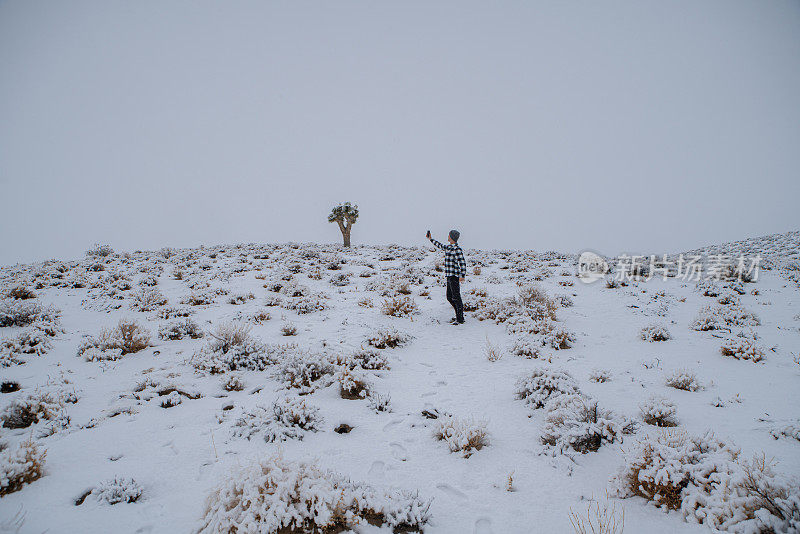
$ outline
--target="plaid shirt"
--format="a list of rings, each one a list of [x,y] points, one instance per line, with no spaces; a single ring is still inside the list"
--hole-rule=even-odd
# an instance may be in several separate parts
[[[429,238],[433,245],[445,251],[445,257],[444,268],[445,276],[452,276],[465,277],[467,272],[465,259],[461,247],[457,244],[451,244],[445,245],[438,241],[432,238]]]

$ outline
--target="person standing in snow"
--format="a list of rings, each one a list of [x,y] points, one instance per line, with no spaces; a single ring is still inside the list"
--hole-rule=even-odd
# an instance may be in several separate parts
[[[457,242],[461,234],[456,230],[451,230],[448,235],[448,240],[449,244],[445,245],[432,238],[428,230],[426,236],[435,247],[442,249],[445,253],[444,269],[447,289],[446,294],[448,302],[453,306],[456,316],[451,320],[451,324],[457,325],[465,322],[463,312],[463,305],[460,293],[460,282],[463,282],[466,275],[466,264],[462,249]]]

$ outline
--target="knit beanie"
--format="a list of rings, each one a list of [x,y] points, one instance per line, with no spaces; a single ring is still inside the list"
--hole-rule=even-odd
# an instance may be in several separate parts
[[[457,242],[460,236],[460,232],[454,229],[449,232],[449,237],[455,242]]]

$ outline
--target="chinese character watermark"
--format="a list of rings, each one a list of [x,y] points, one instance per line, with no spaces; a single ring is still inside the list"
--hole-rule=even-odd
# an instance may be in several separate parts
[[[676,257],[665,255],[621,255],[609,262],[597,253],[586,251],[580,254],[578,261],[578,277],[587,284],[603,278],[612,271],[610,264],[615,264],[611,278],[616,282],[649,281],[655,278],[663,280],[673,278],[684,281],[721,280],[737,280],[741,282],[757,281],[761,256],[735,256],[720,254],[710,255],[704,259],[700,254],[680,254]]]

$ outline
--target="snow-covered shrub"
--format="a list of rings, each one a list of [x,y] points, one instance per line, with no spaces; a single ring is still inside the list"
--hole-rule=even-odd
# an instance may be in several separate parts
[[[688,391],[696,391],[703,388],[702,384],[698,380],[695,373],[688,369],[676,369],[665,377],[665,384],[670,387],[677,389]]]
[[[737,327],[751,327],[758,326],[762,323],[759,318],[755,313],[751,312],[740,305],[730,305],[726,306],[720,306],[719,311],[721,317],[725,324],[730,328]]]
[[[180,300],[180,304],[195,306],[200,306],[214,304],[216,295],[212,292],[203,292],[201,293],[193,293],[184,297]]]
[[[260,309],[251,313],[246,316],[246,320],[255,324],[260,325],[267,321],[271,319],[271,314],[264,309]]]
[[[522,400],[533,409],[543,408],[551,396],[565,394],[580,394],[576,380],[566,371],[558,369],[538,368],[528,375],[522,377],[517,381],[515,391],[517,398]]]
[[[279,293],[289,297],[297,298],[300,297],[307,296],[310,294],[310,290],[305,286],[298,284],[295,280],[290,280],[285,284],[280,287]]]
[[[740,304],[740,300],[737,296],[730,292],[726,292],[717,298],[718,304],[725,305],[736,305]]]
[[[416,314],[419,310],[415,302],[409,296],[405,296],[401,297],[396,297],[384,300],[381,307],[381,312],[386,315],[397,317],[403,317]]]
[[[352,370],[346,367],[336,373],[335,379],[340,384],[340,394],[342,398],[353,400],[366,398],[370,388],[370,385],[363,373],[357,370]]]
[[[694,330],[703,331],[716,330],[737,327],[746,327],[759,326],[761,323],[757,315],[747,310],[739,304],[721,306],[707,306],[701,309],[691,325]]]
[[[0,419],[3,427],[12,429],[25,428],[42,420],[52,420],[58,417],[63,411],[65,400],[72,400],[67,398],[59,391],[48,389],[38,389],[25,397],[14,399],[0,414]]]
[[[472,419],[463,419],[457,418],[451,415],[447,415],[438,419],[434,428],[434,437],[446,443],[451,452],[455,452],[459,453],[465,457],[469,457],[473,452],[481,449],[489,444],[488,433],[485,422],[479,421]]]
[[[298,397],[286,396],[275,401],[270,408],[258,405],[246,411],[234,422],[233,436],[250,439],[255,435],[261,435],[266,442],[285,441],[291,439],[302,440],[306,432],[316,432],[320,430],[323,420],[317,407],[311,405],[305,400]]]
[[[170,407],[182,403],[182,397],[190,399],[199,399],[202,395],[198,390],[176,385],[175,383],[150,376],[149,375],[146,379],[140,382],[133,388],[132,397],[138,400],[147,401],[157,398],[162,400],[162,407]]]
[[[239,293],[230,296],[227,300],[228,303],[232,305],[240,305],[245,303],[249,300],[255,299],[254,293]]]
[[[103,482],[92,490],[90,494],[94,499],[101,503],[112,505],[120,503],[132,503],[137,501],[143,493],[143,487],[132,478],[113,477],[115,478]]]
[[[19,300],[33,299],[37,297],[34,291],[23,285],[18,285],[13,287],[12,287],[4,292],[4,297]]]
[[[757,457],[751,462],[739,461],[740,450],[708,433],[702,436],[688,436],[683,432],[671,432],[654,437],[646,437],[626,453],[625,463],[611,480],[612,488],[619,497],[639,496],[664,509],[679,510],[687,522],[704,524],[716,531],[725,531],[743,534],[774,532],[795,532],[800,528],[800,486],[797,482],[778,475],[772,469],[772,464],[763,457]]]
[[[161,408],[170,408],[178,405],[182,403],[182,398],[181,394],[177,391],[172,391],[162,397],[160,404]]]
[[[727,527],[728,531],[741,532],[753,531],[766,532],[800,532],[800,481],[777,474],[773,469],[775,463],[762,455],[753,458],[753,460],[740,462],[743,475],[735,480],[733,493],[739,497],[739,501],[724,509],[724,513],[718,522],[721,528]],[[742,518],[742,507],[746,517]],[[690,518],[695,519],[696,515]]]
[[[479,288],[473,287],[468,290],[465,295],[462,296],[462,301],[465,312],[473,312],[485,306],[486,299],[488,298],[488,292],[483,288]]]
[[[545,412],[544,426],[541,437],[542,443],[551,448],[553,453],[562,454],[574,451],[582,454],[598,450],[603,443],[613,443],[623,432],[623,426],[612,413],[599,409],[597,403],[576,394],[568,394],[551,397],[544,408]]]
[[[349,284],[352,273],[346,272],[348,273],[342,272],[344,273],[339,273],[331,277],[329,281],[331,285],[340,287],[345,286]]]
[[[668,329],[664,325],[650,324],[641,329],[640,335],[641,339],[650,342],[665,341],[671,339],[671,335]]]
[[[175,318],[184,318],[188,317],[194,313],[193,309],[182,306],[177,306],[175,307],[171,307],[161,308],[157,311],[156,316],[161,319],[167,320]]]
[[[725,340],[720,349],[721,355],[732,357],[736,359],[747,360],[754,362],[761,362],[765,357],[765,353],[763,348],[758,344],[754,338],[746,335],[742,335],[731,338]]]
[[[158,335],[161,340],[179,340],[188,337],[192,339],[197,339],[203,337],[204,333],[193,319],[186,318],[181,320],[175,320],[161,326]]]
[[[327,306],[323,298],[319,296],[309,295],[290,299],[282,305],[287,309],[294,310],[300,315],[308,314],[327,309]]]
[[[491,284],[501,284],[505,281],[501,277],[494,273],[492,273],[485,278],[485,282]]]
[[[391,401],[391,396],[388,394],[381,394],[374,391],[370,390],[367,397],[369,408],[377,412],[392,412]]]
[[[119,349],[122,355],[138,352],[150,345],[150,337],[148,332],[135,321],[127,319],[121,319],[116,327],[112,329],[103,329],[97,337],[86,340],[80,345],[77,352],[77,356],[84,356],[84,353],[91,348],[95,348],[102,352],[112,349]]]
[[[357,302],[358,306],[366,308],[370,308],[374,306],[372,299],[368,297],[363,297]]]
[[[44,472],[44,468],[46,453],[46,449],[40,449],[38,445],[30,439],[21,443],[19,447],[13,451],[7,449],[0,452],[0,497],[20,490],[23,486],[41,478]]]
[[[715,474],[720,468],[727,471],[727,466],[738,457],[739,451],[730,447],[710,434],[698,437],[688,437],[685,432],[667,432],[656,437],[646,436],[625,454],[625,464],[611,480],[612,486],[619,497],[641,496],[656,506],[674,510],[680,509],[687,489],[696,477],[708,480],[708,474]]]
[[[118,344],[117,348],[121,349],[123,354],[135,353],[146,348],[150,345],[150,337],[148,332],[134,320],[121,319],[118,324],[112,332],[114,338]]]
[[[34,355],[39,356],[47,352],[52,346],[50,340],[50,336],[44,331],[34,327],[28,327],[11,337],[0,339],[0,365],[4,367],[24,363],[23,359],[24,355]]]
[[[349,356],[348,361],[344,364],[354,369],[353,365],[365,370],[386,370],[390,369],[390,366],[388,358],[385,354],[376,350],[367,348],[360,348],[355,351]]]
[[[86,256],[91,257],[97,257],[104,258],[114,253],[113,248],[109,244],[105,244],[95,243],[91,248],[86,251]]]
[[[381,328],[371,334],[367,337],[367,343],[372,346],[379,349],[390,348],[394,348],[402,345],[408,342],[411,338],[411,336],[407,334],[398,332],[395,328]]]
[[[530,359],[538,358],[540,353],[540,343],[537,341],[529,337],[517,337],[514,342],[511,349],[511,353],[515,355]]]
[[[546,330],[541,333],[540,334],[542,346],[548,346],[556,350],[562,350],[571,348],[575,344],[576,340],[575,334],[561,327]]]
[[[265,438],[266,442],[283,441],[290,439],[302,439],[302,432],[316,432],[321,430],[323,419],[318,408],[310,404],[305,400],[297,397],[287,396],[275,401],[272,406],[273,420],[277,426],[266,430]]]
[[[380,490],[362,483],[354,482],[338,474],[322,470],[313,463],[303,462],[289,462],[277,456],[257,460],[246,466],[235,469],[217,485],[208,498],[199,534],[229,534],[242,531],[286,533],[295,532],[341,532],[367,522],[388,527],[395,531],[420,531],[430,518],[429,510],[431,502],[421,499],[418,495],[396,490]]]
[[[675,405],[665,397],[653,395],[639,405],[641,415],[644,422],[648,424],[660,427],[675,427],[678,423],[676,416],[677,411]]]
[[[591,371],[589,376],[589,380],[596,383],[603,383],[611,380],[611,372],[606,369],[595,368]]]
[[[331,376],[335,369],[324,355],[308,352],[294,352],[281,360],[275,373],[275,378],[284,384],[287,389],[299,389],[301,393],[310,393],[318,387],[329,385]]]
[[[770,430],[770,435],[776,439],[783,437],[787,437],[800,441],[800,419],[787,425],[782,426],[778,426]]]
[[[722,327],[723,324],[719,316],[716,312],[716,309],[710,306],[706,306],[701,308],[696,317],[690,325],[692,329],[699,331],[705,331],[716,330]]]
[[[703,296],[712,297],[718,297],[721,291],[719,285],[712,280],[702,280],[696,283],[696,288]]]
[[[233,391],[242,391],[245,387],[243,380],[239,375],[233,374],[223,381],[223,389],[230,392]]]
[[[114,361],[121,359],[122,355],[122,349],[118,348],[107,348],[103,349],[95,346],[89,346],[80,353],[87,362]]]
[[[263,301],[263,305],[268,307],[272,307],[281,306],[283,301],[279,296],[275,295],[267,295]]]
[[[280,331],[283,336],[293,336],[297,334],[297,326],[290,322],[286,322],[281,326]]]
[[[44,307],[36,303],[30,303],[14,301],[0,300],[0,327],[16,326],[23,327],[34,324],[43,330],[58,329],[60,322],[59,320],[61,312],[53,307]]]
[[[535,319],[545,319],[556,320],[556,315],[557,303],[548,296],[545,290],[537,284],[522,285],[518,291],[516,299],[521,305],[529,316]]]
[[[133,294],[133,299],[131,304],[131,308],[142,312],[148,312],[153,311],[159,307],[167,304],[167,299],[157,287],[143,287]]]
[[[245,324],[229,323],[223,323],[217,327],[216,331],[210,334],[211,338],[207,344],[191,357],[190,363],[199,371],[215,374],[239,370],[263,370],[274,361],[268,347],[259,341],[251,338],[249,334],[249,326]]]
[[[245,324],[232,322],[220,323],[210,335],[212,339],[209,343],[210,350],[226,353],[233,347],[247,344],[251,339],[249,334],[250,330],[249,326]]]
[[[618,288],[621,284],[620,280],[615,279],[617,278],[611,277],[606,277],[605,281],[606,283],[606,288],[610,289],[614,289]]]
[[[554,295],[553,300],[558,307],[566,308],[571,307],[575,304],[572,299],[569,295],[564,294]]]

